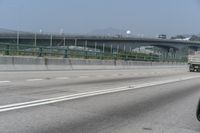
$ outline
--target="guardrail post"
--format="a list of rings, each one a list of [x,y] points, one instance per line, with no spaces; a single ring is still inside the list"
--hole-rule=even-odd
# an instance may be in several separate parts
[[[96,49],[95,51],[95,59],[98,59]]]
[[[38,56],[41,57],[42,57],[42,54],[43,50],[40,46]]]
[[[113,53],[113,58],[116,62],[117,58],[117,54],[115,53]]]
[[[125,60],[128,60],[128,55],[126,51],[125,52]]]
[[[146,58],[144,54],[143,57],[143,61],[146,61]]]
[[[138,53],[135,53],[135,59],[133,60],[137,61],[138,59]]]
[[[100,52],[100,57],[102,61],[104,58],[104,53]]]
[[[153,55],[154,54],[150,55],[150,61],[154,61]]]
[[[10,55],[10,46],[8,45],[6,45],[5,51],[5,55]]]
[[[65,49],[64,54],[64,58],[68,58],[68,51],[69,50]]]
[[[89,58],[88,57],[88,51],[83,52],[85,53],[85,59]]]

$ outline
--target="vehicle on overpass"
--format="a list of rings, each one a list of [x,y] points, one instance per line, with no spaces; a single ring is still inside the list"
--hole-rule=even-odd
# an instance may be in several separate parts
[[[163,34],[159,34],[158,37],[160,39],[167,39],[167,35]]]
[[[194,52],[193,54],[188,55],[188,59],[189,69],[190,72],[199,72],[200,70],[200,51],[196,51],[198,52]]]

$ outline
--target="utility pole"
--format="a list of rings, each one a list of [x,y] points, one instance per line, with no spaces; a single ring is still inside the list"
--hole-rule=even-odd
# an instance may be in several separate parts
[[[34,42],[35,48],[37,45],[37,33],[35,33],[35,37]]]
[[[50,42],[50,46],[52,49],[53,39],[53,35],[51,33]]]
[[[88,49],[87,48],[87,43],[88,43],[86,39],[85,41],[85,45],[84,50]]]
[[[111,45],[111,55],[112,53],[112,43]]]
[[[95,42],[95,53],[97,50],[97,42]]]
[[[64,40],[63,45],[66,46],[66,38],[64,36],[64,38],[63,42]]]
[[[103,42],[103,54],[105,51],[105,44]]]
[[[19,50],[19,41],[20,35],[18,34],[20,34],[18,30],[17,32],[17,50]]]
[[[117,45],[117,53],[119,53],[119,45]]]

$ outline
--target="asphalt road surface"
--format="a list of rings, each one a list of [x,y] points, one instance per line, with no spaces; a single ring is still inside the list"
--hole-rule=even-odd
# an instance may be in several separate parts
[[[74,71],[50,71],[18,72],[0,72],[0,132],[3,133],[200,133],[200,123],[195,119],[195,114],[197,102],[200,96],[200,73],[189,73],[186,68],[161,68],[159,69],[144,69],[122,70]]]

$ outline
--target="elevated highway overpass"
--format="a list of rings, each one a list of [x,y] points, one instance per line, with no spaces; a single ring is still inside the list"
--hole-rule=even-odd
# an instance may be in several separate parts
[[[47,34],[41,34],[20,32],[20,33],[12,32],[14,33],[0,33],[0,43],[13,43],[17,45],[24,44],[38,46],[56,47],[65,46],[63,47],[71,46],[88,47],[101,50],[102,51],[115,51],[117,52],[121,50],[124,51],[131,51],[136,48],[138,47],[145,46],[154,46],[159,48],[163,51],[167,53],[169,53],[170,49],[174,54],[184,48],[188,48],[191,50],[198,50],[199,47],[200,49],[200,42],[192,41],[187,41],[173,40],[167,39],[145,38],[125,37],[105,36],[101,36],[79,35],[69,35]]]

